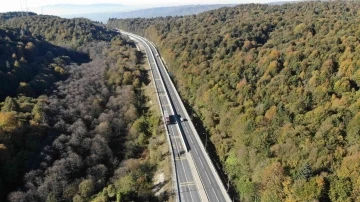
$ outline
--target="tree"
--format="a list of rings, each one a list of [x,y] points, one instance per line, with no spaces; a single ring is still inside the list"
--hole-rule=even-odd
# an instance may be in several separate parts
[[[84,202],[85,201],[81,196],[77,194],[77,196],[76,194],[73,198],[73,202]]]
[[[106,140],[108,142],[110,141],[113,135],[112,132],[112,130],[109,123],[107,122],[102,122],[95,128],[96,132],[103,136]]]
[[[15,99],[10,97],[6,97],[4,104],[1,110],[3,112],[19,111],[18,110],[19,107],[18,104]]]
[[[296,180],[293,186],[294,196],[297,200],[302,201],[307,201],[320,200],[320,199],[323,195],[325,186],[325,182],[323,177],[316,177],[308,180],[304,179],[302,179]]]
[[[299,171],[297,175],[297,178],[300,179],[306,179],[306,180],[310,178],[312,175],[312,170],[309,164],[310,163],[306,163]]]
[[[8,198],[10,202],[25,202],[26,200],[26,195],[25,193],[20,191],[15,191],[17,192],[12,192],[11,195],[10,193]]]
[[[13,112],[0,112],[0,130],[2,130],[8,132],[13,132],[19,126],[17,118],[15,113]]]
[[[351,200],[350,198],[352,189],[351,184],[351,182],[346,178],[338,178],[340,179],[335,179],[331,181],[330,182],[330,186],[329,195],[331,200],[335,202],[350,202]]]
[[[46,123],[47,119],[46,115],[42,107],[42,103],[39,103],[35,105],[32,111],[33,119],[34,122],[39,124],[40,123]]]
[[[32,97],[36,94],[32,91],[34,90],[25,82],[20,82],[20,84],[17,91],[17,94],[22,95],[29,96],[27,97]]]
[[[347,127],[346,133],[347,131],[347,137],[346,137],[350,144],[353,144],[359,142],[360,138],[359,134],[360,132],[360,113],[357,113],[350,121]]]
[[[279,162],[275,162],[266,167],[264,170],[262,178],[262,184],[263,190],[261,196],[262,201],[270,202],[281,201],[284,199],[283,187],[282,183],[284,179],[284,173],[283,168]]]
[[[85,179],[87,180],[83,180],[79,185],[79,192],[80,196],[86,199],[88,199],[93,193],[94,195],[95,187],[95,183],[90,179]]]

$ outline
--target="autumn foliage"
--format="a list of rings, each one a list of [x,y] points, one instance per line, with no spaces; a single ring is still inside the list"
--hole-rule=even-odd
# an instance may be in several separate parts
[[[360,3],[355,1],[331,1],[329,2],[304,2],[280,5],[268,5],[252,4],[220,9],[190,16],[143,19],[111,19],[108,25],[145,36],[155,42],[168,64],[169,69],[182,96],[201,119],[211,138],[224,169],[236,190],[239,201],[359,201],[358,191],[359,185],[358,159],[360,144],[359,92],[360,84],[360,33],[358,28]]]

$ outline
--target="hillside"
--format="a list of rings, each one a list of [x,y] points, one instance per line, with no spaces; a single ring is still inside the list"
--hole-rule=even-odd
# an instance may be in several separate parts
[[[158,114],[147,105],[148,98],[144,90],[149,83],[147,73],[143,65],[143,55],[129,39],[124,38],[100,25],[85,19],[64,19],[52,16],[15,16],[0,25],[0,91],[1,95],[0,106],[0,201],[18,202],[23,201],[77,201],[145,201],[143,200],[160,201],[169,200],[169,194],[165,188],[161,195],[155,196],[153,192],[153,177],[160,164],[167,164],[168,158],[166,142],[159,126],[161,120]],[[167,183],[158,186],[162,189]]]
[[[116,34],[106,30],[102,27],[94,24],[90,21],[85,19],[76,19],[68,20],[57,17],[49,16],[39,16],[32,14],[28,17],[23,17],[19,12],[1,14],[4,16],[8,16],[0,29],[0,52],[2,53],[0,59],[0,100],[4,100],[7,95],[13,97],[18,94],[22,94],[32,97],[36,97],[44,93],[51,88],[51,84],[65,77],[66,73],[64,66],[74,62],[78,63],[89,62],[89,55],[83,53],[84,46],[91,42],[106,41],[110,41]],[[83,52],[76,52],[79,50]]]
[[[18,17],[27,16],[25,15],[33,16],[38,14],[31,12],[8,12],[6,13],[0,13],[0,22],[4,22],[9,19]]]
[[[9,27],[15,27],[23,30],[23,32],[27,32],[34,37],[40,38],[44,40],[48,41],[54,44],[74,50],[80,50],[82,46],[83,46],[91,42],[102,41],[110,41],[115,33],[110,31],[106,29],[103,25],[95,23],[87,19],[83,18],[66,19],[55,16],[37,15],[27,17],[13,18],[6,21],[2,26]]]
[[[8,95],[13,97],[19,94],[25,95],[31,97],[36,97],[42,94],[45,94],[51,87],[53,83],[64,78],[67,73],[63,68],[64,64],[69,64],[72,62],[81,62],[89,60],[88,56],[82,53],[72,51],[52,45],[46,41],[36,39],[34,37],[21,34],[20,29],[0,29],[0,100],[3,101]]]
[[[308,2],[280,5],[243,5],[206,12],[195,16],[142,19],[110,20],[107,26],[116,27],[145,36],[155,42],[165,59],[184,100],[193,108],[194,120],[200,119],[209,135],[213,145],[209,147],[210,152],[214,150],[237,193],[238,201],[359,201],[360,138],[359,134],[360,116],[359,92],[360,80],[360,35],[358,27],[360,3],[347,1],[334,2]]]

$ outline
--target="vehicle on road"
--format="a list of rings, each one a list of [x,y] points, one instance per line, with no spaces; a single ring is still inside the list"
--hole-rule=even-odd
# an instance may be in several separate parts
[[[170,116],[167,110],[164,110],[164,117],[166,125],[172,124],[171,123]]]

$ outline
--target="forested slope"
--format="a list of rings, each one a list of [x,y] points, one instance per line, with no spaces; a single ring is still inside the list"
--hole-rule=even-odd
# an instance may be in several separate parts
[[[5,13],[0,13],[0,22],[3,23],[7,20],[8,20],[12,18],[20,17],[28,15],[29,16],[37,15],[36,13],[30,12],[7,12]]]
[[[95,23],[87,19],[83,18],[66,19],[55,16],[33,15],[32,16],[16,18],[12,18],[6,21],[3,26],[5,26],[21,28],[24,33],[29,33],[33,36],[39,38],[39,37],[54,44],[64,47],[70,48],[73,50],[80,50],[82,46],[83,46],[90,42],[105,40],[109,40],[114,34],[112,31],[108,30],[100,24]]]
[[[22,202],[47,201],[145,201],[160,201],[167,200],[168,195],[154,196],[152,178],[158,164],[166,155],[158,151],[150,142],[150,138],[157,135],[160,118],[145,106],[147,100],[141,87],[148,84],[148,76],[142,65],[143,56],[129,40],[88,20],[82,19],[69,20],[51,16],[30,16],[28,17],[15,17],[0,25],[0,73],[1,77],[0,130],[0,201]]]
[[[68,50],[62,47],[59,47],[41,39],[40,40],[35,38],[30,35],[25,34],[18,28],[0,28],[0,100],[4,100],[5,96],[14,96],[18,94],[22,94],[31,97],[38,96],[44,93],[44,91],[49,89],[53,83],[66,77],[66,72],[64,69],[64,65],[70,64],[72,62],[84,62],[89,61],[89,56],[83,53]]]
[[[348,1],[334,2],[307,2],[277,6],[273,5],[243,5],[206,12],[195,16],[142,19],[110,20],[107,25],[143,35],[156,43],[166,61],[183,98],[192,106],[208,131],[224,168],[237,192],[240,201],[359,201],[360,157],[360,91],[360,32],[358,28],[360,3]]]

